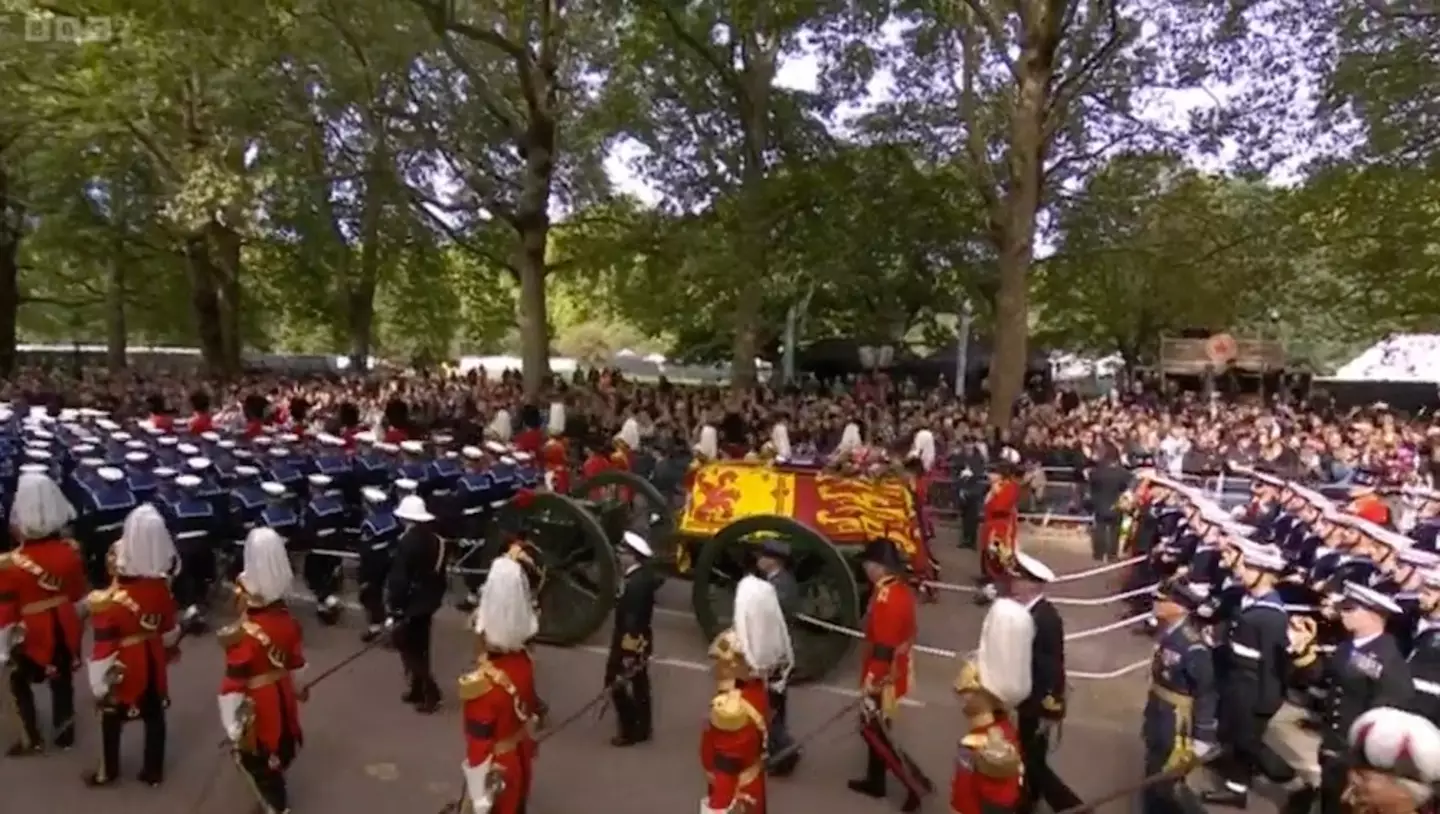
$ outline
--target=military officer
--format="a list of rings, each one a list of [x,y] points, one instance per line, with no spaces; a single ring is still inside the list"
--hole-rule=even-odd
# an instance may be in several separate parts
[[[951,458],[951,470],[956,473],[956,486],[959,505],[961,530],[960,548],[979,549],[979,531],[984,500],[988,487],[986,473],[988,462],[976,444],[967,441],[962,446],[961,451]]]
[[[108,584],[109,577],[106,571],[106,557],[110,547],[119,538],[125,517],[140,503],[129,487],[123,471],[117,467],[101,466],[96,468],[94,477],[76,478],[75,484],[80,500],[75,530],[85,564],[90,586],[100,589]]]
[[[318,473],[308,476],[310,498],[306,502],[300,526],[302,538],[308,548],[302,568],[303,575],[317,602],[317,616],[324,625],[334,625],[342,607],[337,595],[342,578],[343,558],[330,552],[349,549],[342,538],[348,525],[348,511],[341,492],[335,485],[331,476]]]
[[[1419,601],[1422,618],[1418,621],[1413,641],[1413,649],[1408,659],[1415,692],[1413,709],[1431,720],[1440,720],[1440,569],[1432,569],[1423,573],[1423,581],[1419,591]]]
[[[367,616],[367,629],[362,635],[362,641],[370,642],[382,634],[387,617],[384,597],[385,581],[389,572],[395,544],[402,530],[400,522],[394,515],[394,506],[385,490],[367,485],[361,491],[364,506],[359,538],[359,565],[357,579],[359,586],[359,601]]]
[[[121,732],[126,721],[139,720],[144,724],[143,760],[139,780],[154,787],[163,782],[166,747],[166,708],[168,704],[168,664],[177,657],[180,634],[176,602],[169,589],[168,578],[178,557],[163,516],[148,503],[133,510],[126,521],[124,531],[113,552],[114,581],[109,588],[91,593],[89,604],[94,635],[87,672],[92,692],[99,705],[101,734],[101,768],[84,776],[86,784],[93,787],[114,785],[120,778]]]
[[[1024,763],[1020,737],[1013,710],[1031,695],[1031,652],[1036,633],[1034,617],[1019,603],[1006,597],[993,603],[982,626],[982,639],[973,657],[964,663],[953,685],[969,728],[959,743],[950,795],[952,814],[1016,814],[1024,803],[1023,792]]]
[[[162,508],[179,557],[180,569],[174,580],[175,599],[181,609],[180,625],[190,632],[198,632],[205,627],[204,611],[216,573],[215,549],[219,528],[213,504],[201,496],[200,488],[204,482],[201,476],[191,473],[177,475],[174,480],[175,488]]]
[[[616,712],[619,731],[610,741],[613,746],[624,747],[648,741],[652,735],[651,687],[648,666],[653,650],[653,613],[661,578],[646,565],[654,553],[647,541],[634,531],[624,531],[618,552],[623,569],[623,584],[616,604],[612,636],[605,677]]]
[[[1433,722],[1411,712],[1390,707],[1382,707],[1365,712],[1350,728],[1348,741],[1351,770],[1349,781],[1349,800],[1355,811],[1382,814],[1411,814],[1432,809],[1440,777],[1440,729]]]
[[[479,609],[473,618],[474,629],[479,638],[480,654],[477,667],[459,680],[459,695],[463,705],[463,721],[466,750],[462,764],[467,798],[473,811],[494,814],[524,814],[533,778],[535,747],[532,731],[539,720],[534,664],[526,646],[538,629],[538,620],[531,605],[527,577],[518,561],[502,556],[493,563],[483,587]]]
[[[1066,698],[1064,627],[1060,613],[1044,594],[1044,586],[1055,579],[1053,571],[1037,558],[1016,550],[1012,558],[1014,573],[1010,583],[1012,598],[1023,605],[1033,618],[1035,633],[1032,649],[1032,686],[1030,695],[1018,708],[1018,724],[1023,750],[1026,780],[1021,812],[1031,812],[1042,799],[1053,811],[1063,811],[1081,804],[1081,800],[1048,764],[1049,747],[1067,713]]]
[[[1159,624],[1157,647],[1152,660],[1151,685],[1142,717],[1142,735],[1145,751],[1144,775],[1151,776],[1176,768],[1191,759],[1204,760],[1214,753],[1218,742],[1217,719],[1218,694],[1211,650],[1189,618],[1204,602],[1207,596],[1182,580],[1172,580],[1157,594],[1153,610]],[[1141,814],[1204,814],[1204,806],[1184,781],[1151,785],[1141,791]]]
[[[980,529],[981,561],[984,578],[981,585],[982,591],[977,600],[983,604],[997,596],[1014,567],[1014,557],[1018,547],[1018,511],[1022,491],[1019,479],[1019,453],[1010,448],[1004,448],[989,477],[990,487],[983,504],[983,517]]]
[[[37,754],[43,751],[32,684],[50,684],[55,745],[63,750],[74,746],[75,735],[73,674],[80,660],[81,623],[76,605],[87,595],[84,566],[75,544],[62,535],[76,515],[57,484],[47,476],[23,469],[17,481],[8,522],[18,545],[14,551],[0,556],[0,670],[7,674],[10,691],[21,728],[19,740],[6,751],[11,758]]]
[[[1283,786],[1295,783],[1295,770],[1263,741],[1270,720],[1283,703],[1291,658],[1288,614],[1274,585],[1288,566],[1276,547],[1243,542],[1239,547],[1239,584],[1245,594],[1228,620],[1219,652],[1220,724],[1221,741],[1232,750],[1217,763],[1217,773],[1224,777],[1224,787],[1201,795],[1206,803],[1243,809],[1248,803],[1249,784],[1256,772]]]
[[[561,402],[554,402],[550,406],[547,428],[547,439],[538,452],[543,466],[545,487],[550,490],[562,494],[568,494],[570,485],[569,454],[564,436],[566,425],[566,414],[565,405]],[[517,450],[533,454],[528,450],[520,450],[517,445]]]
[[[1304,788],[1292,795],[1287,811],[1308,812],[1318,795],[1322,814],[1339,814],[1348,810],[1343,801],[1350,769],[1346,744],[1351,725],[1368,709],[1384,706],[1410,708],[1414,691],[1410,669],[1394,638],[1385,631],[1387,618],[1401,611],[1391,597],[1362,585],[1346,583],[1338,611],[1349,640],[1340,644],[1330,658],[1321,662],[1314,652],[1314,620],[1296,621],[1297,632],[1292,635],[1296,667],[1309,674],[1300,679],[1303,683],[1325,682],[1327,688],[1319,755],[1321,776],[1319,789]]]
[[[388,613],[386,626],[392,628],[408,684],[402,700],[424,714],[434,713],[442,698],[431,667],[431,640],[433,617],[443,603],[448,577],[442,565],[446,562],[445,544],[434,531],[435,516],[429,511],[423,498],[413,494],[403,497],[394,511],[394,516],[403,526],[386,581],[385,597]]]
[[[246,538],[238,592],[242,608],[240,620],[217,633],[225,653],[226,665],[218,696],[221,723],[243,771],[249,776],[257,796],[270,813],[283,814],[289,811],[289,793],[285,773],[297,755],[303,741],[298,705],[307,700],[308,691],[296,685],[307,666],[300,627],[283,600],[294,578],[284,540],[272,529],[256,528]]]
[[[770,677],[770,703],[772,715],[769,730],[769,753],[772,757],[771,774],[783,777],[793,773],[800,759],[799,749],[795,746],[788,727],[788,677],[793,665],[786,664],[776,675]],[[774,588],[788,623],[799,610],[800,593],[798,583],[788,567],[791,552],[788,544],[778,540],[767,540],[762,543],[757,560],[757,572]]]

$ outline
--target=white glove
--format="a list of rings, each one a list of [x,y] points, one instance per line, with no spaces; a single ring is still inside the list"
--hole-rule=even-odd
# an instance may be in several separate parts
[[[1038,733],[1048,740],[1053,740],[1059,729],[1059,722],[1055,720],[1046,718],[1040,718]]]
[[[1217,752],[1218,748],[1217,744],[1204,741],[1192,741],[1192,751],[1196,759],[1202,761],[1206,759]]]
[[[397,624],[397,620],[393,617],[387,617],[384,623],[384,629],[387,631],[393,630]]]
[[[238,744],[243,735],[243,729],[237,726],[229,728],[226,733],[227,737],[232,744]]]

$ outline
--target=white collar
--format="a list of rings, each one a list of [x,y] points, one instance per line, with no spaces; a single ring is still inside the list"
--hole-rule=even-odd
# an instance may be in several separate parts
[[[1377,640],[1384,633],[1382,632],[1363,637],[1352,638],[1352,646],[1356,648],[1361,648]]]
[[[1027,601],[1023,606],[1028,610],[1033,610],[1034,606],[1046,596],[1042,592]]]

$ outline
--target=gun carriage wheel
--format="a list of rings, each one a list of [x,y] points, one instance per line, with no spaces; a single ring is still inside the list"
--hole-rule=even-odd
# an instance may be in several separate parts
[[[600,511],[612,540],[618,540],[621,532],[626,530],[638,532],[648,540],[662,559],[666,557],[668,544],[674,536],[675,518],[669,499],[648,480],[631,472],[611,470],[582,481],[571,490],[571,497],[582,500],[595,500],[603,504],[624,504],[624,511],[618,512]],[[620,523],[619,528],[608,528],[612,519]]]
[[[799,598],[794,612],[851,630],[858,629],[862,612],[861,597],[853,566],[839,549],[812,528],[793,519],[776,515],[755,515],[732,522],[700,545],[693,572],[692,599],[695,615],[707,640],[719,634],[731,623],[736,583],[749,570],[761,543],[767,539],[780,539],[789,546],[791,557],[790,567],[799,586]],[[791,682],[819,681],[838,665],[855,643],[851,636],[826,630],[798,619],[791,622],[790,629],[796,660]]]

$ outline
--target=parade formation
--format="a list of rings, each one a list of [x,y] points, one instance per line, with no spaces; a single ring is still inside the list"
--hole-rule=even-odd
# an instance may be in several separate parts
[[[394,647],[407,680],[404,703],[427,717],[452,693],[460,706],[461,806],[478,814],[521,814],[546,774],[539,743],[567,727],[541,696],[536,643],[574,644],[598,629],[592,614],[614,612],[602,691],[593,702],[615,709],[614,748],[642,745],[656,736],[651,682],[656,594],[678,548],[649,522],[610,513],[653,486],[607,473],[629,472],[639,439],[626,425],[607,454],[571,485],[563,406],[553,405],[543,431],[537,409],[526,409],[517,435],[501,412],[478,438],[410,437],[400,401],[377,431],[350,422],[329,433],[306,427],[303,404],[279,427],[262,399],[245,403],[245,423],[230,433],[216,427],[199,398],[192,419],[119,423],[100,411],[9,407],[0,412],[0,464],[12,546],[0,561],[0,655],[18,728],[12,759],[72,748],[83,722],[73,677],[83,669],[98,714],[101,764],[83,782],[99,789],[121,780],[121,736],[131,721],[144,730],[140,780],[153,787],[166,783],[170,671],[194,638],[213,631],[223,653],[215,729],[263,812],[291,811],[288,773],[305,743],[305,709],[314,685],[374,647]],[[1070,707],[1064,620],[1048,590],[1061,578],[1019,544],[1017,453],[1000,454],[980,527],[986,611],[974,649],[959,658],[952,686],[959,716],[926,722],[953,729],[954,763],[947,800],[902,741],[899,717],[915,691],[920,608],[940,584],[922,494],[902,473],[924,479],[935,463],[934,441],[918,432],[909,460],[891,465],[856,440],[814,467],[787,459],[783,432],[755,453],[718,443],[714,430],[701,439],[691,495],[726,496],[729,514],[688,501],[678,525],[709,541],[692,550],[709,573],[696,595],[733,575],[722,629],[708,639],[715,683],[699,744],[700,814],[766,814],[777,809],[769,781],[792,774],[815,733],[795,736],[791,686],[809,657],[828,670],[842,659],[802,652],[818,642],[861,640],[855,702],[834,719],[857,725],[864,758],[848,790],[878,800],[899,785],[899,810],[986,814],[1089,809],[1050,764]],[[1119,791],[1146,812],[1201,811],[1204,804],[1246,808],[1258,776],[1285,788],[1288,810],[1403,812],[1427,807],[1440,776],[1440,554],[1434,549],[1440,494],[1419,495],[1422,519],[1409,537],[1396,532],[1374,486],[1358,486],[1344,505],[1262,471],[1250,470],[1252,501],[1233,512],[1140,461],[1126,505],[1132,582],[1156,621],[1149,694],[1134,731],[1145,747],[1136,785]],[[431,635],[453,571],[465,579],[474,655],[457,685],[435,676]],[[1287,699],[1311,706],[1320,734],[1318,783],[1309,784],[1265,742],[1271,720]],[[346,611],[342,588],[353,579],[365,628],[357,654],[309,676],[304,626],[335,626]],[[863,621],[817,610],[816,589],[857,577]],[[758,536],[724,536],[750,498],[772,505]],[[804,557],[850,542],[854,553],[817,580]],[[1217,776],[1214,790],[1193,792],[1191,773],[1204,766]],[[741,568],[717,567],[715,551],[735,543]],[[294,602],[297,571],[315,603],[313,612]],[[820,532],[781,533],[810,511]],[[825,512],[863,503],[875,513],[848,519]],[[49,726],[42,726],[40,686],[49,690]],[[825,491],[860,495],[849,504]]]

